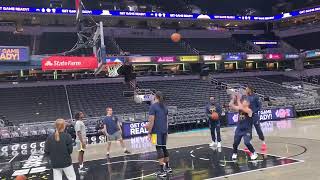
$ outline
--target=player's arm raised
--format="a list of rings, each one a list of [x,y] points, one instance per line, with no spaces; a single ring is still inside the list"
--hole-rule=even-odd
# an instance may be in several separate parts
[[[241,110],[240,109],[240,107],[238,105],[240,104],[236,105],[235,106],[235,102],[237,97],[234,95],[233,95],[230,102],[229,101],[229,105],[230,109],[237,111]]]

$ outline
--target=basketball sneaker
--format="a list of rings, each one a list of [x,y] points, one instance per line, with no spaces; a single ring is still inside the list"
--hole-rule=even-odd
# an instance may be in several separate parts
[[[171,167],[166,167],[165,169],[165,173],[166,172],[169,174],[173,173],[173,171]]]
[[[221,142],[218,142],[217,144],[217,148],[221,148],[222,147]]]
[[[261,146],[261,150],[264,151],[266,151],[267,150],[267,146],[264,142]]]
[[[213,141],[213,142],[208,145],[211,147],[216,146],[216,142]]]
[[[80,167],[82,168],[78,168],[79,173],[86,173],[89,169],[85,167]]]
[[[157,177],[164,178],[168,177],[167,176],[167,173],[164,171],[159,171],[155,173]]]
[[[232,160],[236,160],[237,158],[237,154],[235,153],[233,153],[232,158]]]
[[[258,158],[258,154],[255,152],[250,156],[251,160],[256,160]]]

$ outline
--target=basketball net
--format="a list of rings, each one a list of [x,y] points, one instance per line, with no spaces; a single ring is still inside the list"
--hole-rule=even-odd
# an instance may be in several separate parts
[[[106,67],[107,73],[108,71],[108,77],[117,77],[119,76],[118,71],[119,69],[122,65],[122,63],[110,63],[112,64],[107,64]]]

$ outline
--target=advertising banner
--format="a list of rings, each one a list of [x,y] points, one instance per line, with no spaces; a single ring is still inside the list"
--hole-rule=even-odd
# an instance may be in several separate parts
[[[143,122],[129,122],[131,123],[123,122],[122,125],[123,137],[130,137],[142,135],[146,135],[148,132],[148,131],[145,127],[145,125],[149,122],[145,121]]]
[[[106,57],[105,59],[105,63],[108,63],[106,64],[111,63],[119,63],[124,64],[125,60],[125,58],[123,57]]]
[[[130,56],[132,57],[128,57],[128,61],[132,63],[147,63],[151,62],[151,57],[149,56]]]
[[[279,120],[287,118],[293,118],[295,115],[294,110],[292,107],[288,107],[286,108],[278,108],[262,110],[258,112],[258,114],[260,121],[266,121]],[[238,121],[238,113],[234,113],[230,112],[227,114],[228,124],[231,125],[236,124]]]
[[[316,50],[312,50],[314,51],[308,51],[306,52],[306,56],[307,58],[318,57],[320,56],[320,51]]]
[[[0,46],[0,62],[28,62],[30,58],[29,52],[29,48],[27,47],[23,47],[7,46]]]
[[[181,62],[198,62],[199,60],[199,56],[180,56],[179,58]]]
[[[235,55],[226,55],[224,56],[224,60],[232,60],[230,61],[238,60],[242,60],[243,59],[241,55],[233,54]]]
[[[218,61],[222,60],[222,56],[220,55],[203,55],[203,60],[206,61]]]
[[[174,56],[160,56],[158,57],[154,57],[154,61],[158,63],[170,63],[178,61],[176,60],[178,59]]]
[[[283,55],[281,54],[266,54],[266,59],[271,60],[279,60],[283,59]]]
[[[98,66],[98,62],[96,57],[85,57],[67,56],[52,56],[42,60],[42,69],[43,71],[50,70],[72,70],[91,69],[96,69]]]
[[[245,59],[250,60],[262,60],[263,58],[263,54],[247,54],[247,58]]]
[[[285,59],[297,59],[301,56],[299,54],[285,54]]]

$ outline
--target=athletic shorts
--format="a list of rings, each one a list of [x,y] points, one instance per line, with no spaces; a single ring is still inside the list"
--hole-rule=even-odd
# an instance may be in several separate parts
[[[107,136],[107,140],[110,141],[117,141],[122,139],[122,136],[121,131],[118,131],[113,134]]]
[[[80,152],[81,151],[83,151],[84,153],[85,150],[82,146],[81,142],[77,140],[76,141],[76,150]]]
[[[167,143],[167,135],[168,137],[167,133],[155,133],[157,134],[152,134],[151,136],[151,140],[152,144],[160,146],[165,146]]]

